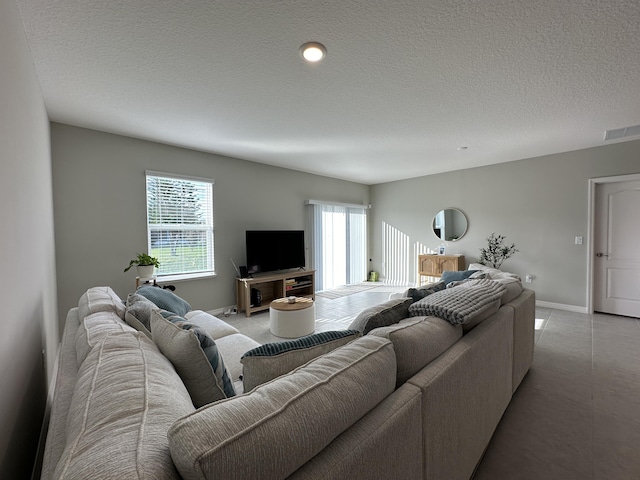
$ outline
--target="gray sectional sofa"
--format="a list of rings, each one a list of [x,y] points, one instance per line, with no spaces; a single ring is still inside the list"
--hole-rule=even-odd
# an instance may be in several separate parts
[[[484,318],[471,328],[430,315],[411,316],[410,307],[433,296],[448,297],[439,291],[415,302],[406,298],[392,299],[384,305],[362,312],[347,333],[320,335],[321,341],[284,342],[290,347],[261,346],[218,318],[197,310],[184,311],[177,322],[173,311],[162,304],[140,316],[147,303],[136,304],[132,295],[124,302],[108,287],[90,288],[68,314],[62,342],[42,474],[42,479],[172,479],[176,478],[211,479],[388,479],[469,480],[514,392],[531,364],[533,355],[535,293],[510,285],[490,307],[477,309]],[[201,346],[209,362],[217,353],[222,360],[210,366],[206,381],[192,373],[200,359],[186,353]],[[206,331],[216,344],[191,343],[197,335],[188,329]],[[224,374],[234,387],[235,395],[229,394]],[[463,284],[445,290],[469,288]],[[162,322],[174,322],[175,329]],[[246,393],[243,372],[247,373]]]

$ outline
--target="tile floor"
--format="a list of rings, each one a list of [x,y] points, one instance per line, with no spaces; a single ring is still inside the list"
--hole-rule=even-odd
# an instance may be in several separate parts
[[[536,345],[533,366],[516,392],[497,429],[475,476],[475,480],[640,480],[640,319],[599,314],[590,315],[538,308],[537,313]],[[331,300],[317,296],[316,301],[316,332],[346,328],[360,311],[388,299],[390,294],[405,289],[380,285],[374,289]],[[260,343],[283,340],[269,334],[268,311],[246,318],[242,313],[224,319]]]

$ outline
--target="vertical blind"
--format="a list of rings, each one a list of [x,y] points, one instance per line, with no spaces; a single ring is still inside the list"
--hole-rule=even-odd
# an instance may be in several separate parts
[[[312,239],[309,248],[311,265],[316,271],[316,289],[321,290],[326,290],[347,284],[356,283],[366,280],[367,227],[365,206],[349,206],[324,204],[313,201],[308,201],[307,229],[308,233],[307,238]]]
[[[162,275],[173,275],[214,272],[214,229],[213,206],[213,180],[177,176],[152,172],[146,172],[148,252],[159,259],[160,265],[157,274]]]

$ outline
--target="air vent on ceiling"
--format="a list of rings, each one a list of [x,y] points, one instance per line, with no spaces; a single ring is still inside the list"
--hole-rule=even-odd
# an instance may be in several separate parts
[[[615,129],[605,131],[605,141],[619,139],[625,137],[631,136],[640,135],[640,125],[631,126]]]

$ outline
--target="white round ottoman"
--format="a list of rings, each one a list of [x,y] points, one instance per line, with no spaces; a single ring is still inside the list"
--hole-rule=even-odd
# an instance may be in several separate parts
[[[315,306],[313,300],[305,297],[294,297],[296,301],[292,303],[286,298],[276,299],[270,303],[270,330],[273,335],[284,338],[295,338],[311,334],[315,329]]]

